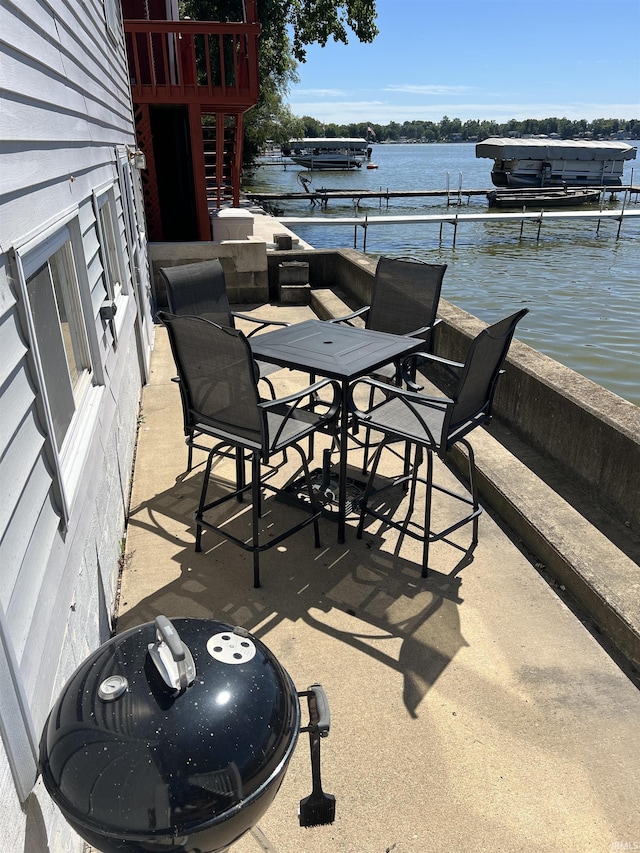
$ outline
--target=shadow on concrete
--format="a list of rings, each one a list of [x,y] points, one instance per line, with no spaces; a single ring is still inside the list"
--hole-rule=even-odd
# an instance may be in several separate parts
[[[461,581],[457,574],[472,559],[467,552],[448,574],[432,571],[427,579],[420,578],[421,542],[416,545],[417,563],[390,552],[383,536],[367,530],[362,540],[355,539],[355,530],[349,527],[346,545],[337,545],[335,523],[321,520],[321,549],[314,549],[312,529],[305,529],[261,556],[262,588],[252,588],[252,556],[214,534],[204,532],[202,553],[195,553],[193,515],[202,483],[202,472],[196,469],[191,475],[178,477],[173,487],[130,509],[129,526],[142,528],[173,548],[171,559],[179,568],[179,577],[159,585],[129,608],[129,601],[122,600],[118,631],[154,619],[159,613],[171,617],[209,618],[243,626],[262,639],[275,625],[287,621],[293,624],[303,622],[316,631],[403,675],[403,700],[409,714],[415,718],[417,707],[460,648],[467,645],[461,634],[459,613]],[[271,499],[264,500],[264,527],[268,531],[291,525],[300,511]],[[231,523],[234,534],[247,539],[250,534],[250,503],[236,505],[240,513]],[[141,555],[132,555],[129,571],[144,572]],[[228,517],[229,505],[218,508],[223,517]]]

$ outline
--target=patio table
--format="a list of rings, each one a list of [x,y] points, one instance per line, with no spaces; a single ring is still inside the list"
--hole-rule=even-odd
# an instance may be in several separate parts
[[[338,497],[338,543],[345,543],[347,493],[347,445],[349,420],[348,403],[348,389],[351,381],[373,372],[379,367],[420,349],[425,343],[420,339],[390,334],[346,325],[334,324],[319,320],[307,320],[300,323],[254,336],[251,341],[253,354],[261,360],[341,381],[342,388],[342,408],[340,422],[339,482]]]

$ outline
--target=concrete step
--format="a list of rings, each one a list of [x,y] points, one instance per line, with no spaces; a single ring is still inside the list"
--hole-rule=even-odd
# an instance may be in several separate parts
[[[478,429],[472,434],[480,494],[484,506],[507,525],[536,558],[536,566],[556,588],[559,594],[573,598],[578,614],[614,655],[619,657],[629,676],[637,681],[640,670],[640,612],[636,604],[640,598],[640,544],[634,534],[606,515],[576,484],[567,484],[564,476],[550,461],[541,459],[529,446],[519,442],[496,422],[488,429]],[[351,309],[335,291],[312,289],[310,306],[324,320],[348,314]],[[462,471],[467,468],[459,449],[453,455]],[[565,495],[561,494],[560,481],[563,481]]]

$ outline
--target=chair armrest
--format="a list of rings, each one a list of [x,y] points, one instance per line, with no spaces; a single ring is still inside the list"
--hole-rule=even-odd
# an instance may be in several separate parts
[[[260,318],[235,311],[231,312],[232,317],[251,322],[257,325],[257,328],[252,329],[247,336],[249,338],[257,332],[269,326],[290,326],[291,322],[282,321],[278,321]]]
[[[286,405],[294,404],[292,410],[298,407],[301,401],[307,397],[317,394],[320,390],[326,387],[331,386],[333,390],[333,397],[330,403],[324,402],[322,403],[329,406],[327,412],[321,418],[329,420],[339,412],[340,408],[342,392],[340,384],[336,380],[324,379],[314,383],[297,392],[272,400],[261,401],[259,405],[266,410],[272,409]]]
[[[360,380],[356,380],[350,387],[349,407],[353,416],[367,428],[395,434],[400,439],[410,440],[414,437],[410,427],[415,421],[419,423],[433,445],[437,447],[438,439],[433,433],[425,417],[425,409],[434,409],[442,412],[455,402],[449,398],[428,396],[382,383],[376,380],[366,377]],[[384,402],[372,405],[368,411],[364,412],[356,408],[353,398],[353,389],[361,383],[382,390],[385,395]],[[376,412],[392,399],[398,401],[405,406],[412,419],[404,429],[396,415],[392,424],[376,417]]]
[[[370,306],[365,306],[360,309],[349,314],[338,318],[329,319],[327,322],[332,323],[345,323],[348,325],[353,325],[349,321],[353,319],[361,316],[366,313],[370,310]]]
[[[442,318],[438,318],[430,325],[421,327],[410,332],[404,333],[406,336],[413,337],[417,337],[422,334],[428,331],[432,331],[438,325],[442,322]]]
[[[411,364],[413,360],[420,359],[433,362],[442,365],[446,368],[462,369],[465,364],[458,362],[426,352],[421,351],[412,353],[404,359],[401,365],[401,373],[403,381],[406,383],[408,389],[414,392],[421,391],[424,386],[418,384],[414,381]],[[449,371],[453,374],[453,370]]]
[[[435,408],[441,408],[451,405],[456,401],[447,397],[438,397],[422,394],[412,390],[406,390],[394,385],[390,385],[370,377],[366,376],[355,380],[349,387],[349,398],[348,402],[350,411],[363,421],[370,419],[368,412],[364,412],[357,407],[353,398],[354,389],[361,384],[367,385],[374,389],[378,388],[384,393],[387,399],[394,397],[404,398],[408,401],[415,401],[420,405],[426,405]]]
[[[407,362],[412,358],[417,356],[421,358],[448,366],[458,368],[464,368],[464,363],[457,362],[431,353],[420,351],[422,352],[415,352],[406,357],[404,361]]]
[[[270,442],[271,447],[276,445],[288,421],[295,417],[297,410],[310,411],[301,406],[302,401],[308,397],[316,398],[319,391],[327,387],[332,387],[333,395],[330,401],[321,400],[322,405],[328,406],[327,412],[322,413],[316,412],[317,423],[314,425],[310,424],[308,432],[312,432],[324,425],[336,419],[341,409],[342,390],[340,384],[335,380],[325,379],[314,383],[298,392],[273,400],[259,402],[259,407],[265,411],[285,408],[286,412],[276,434]]]

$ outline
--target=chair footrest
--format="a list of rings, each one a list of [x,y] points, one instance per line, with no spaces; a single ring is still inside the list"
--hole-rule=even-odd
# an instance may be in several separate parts
[[[418,522],[412,522],[410,518],[406,518],[401,521],[396,521],[389,517],[388,513],[379,512],[367,506],[365,513],[383,522],[388,526],[401,532],[406,535],[419,541],[423,541],[428,538],[429,543],[444,539],[450,534],[477,518],[481,515],[483,511],[482,507],[479,507],[471,513],[463,517],[441,531],[433,532],[430,529],[427,537],[423,528]],[[409,528],[412,526],[418,528],[418,532]]]

